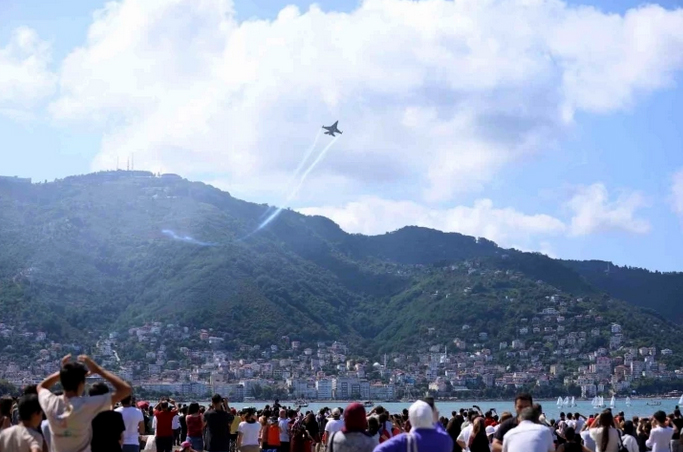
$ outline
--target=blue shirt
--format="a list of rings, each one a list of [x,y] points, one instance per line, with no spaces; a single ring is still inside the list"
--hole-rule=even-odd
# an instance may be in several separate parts
[[[419,451],[432,452],[452,452],[453,448],[453,440],[446,432],[441,425],[436,425],[434,429],[412,429],[410,433],[413,437]],[[407,452],[407,434],[401,434],[386,441],[375,448],[373,452]]]

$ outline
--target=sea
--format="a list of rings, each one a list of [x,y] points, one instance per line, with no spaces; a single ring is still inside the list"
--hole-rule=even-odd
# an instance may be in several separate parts
[[[650,417],[659,409],[671,414],[679,402],[679,398],[661,398],[659,399],[632,399],[629,407],[623,399],[616,399],[612,411],[616,413],[623,411],[627,419],[633,416]],[[499,415],[505,411],[514,412],[514,401],[490,401],[460,400],[458,401],[436,401],[436,406],[442,416],[450,417],[452,411],[458,411],[462,408],[468,408],[478,405],[483,412],[495,409]],[[600,413],[604,408],[593,408],[591,400],[576,400],[576,406],[558,406],[557,399],[553,400],[534,400],[542,405],[543,411],[547,419],[558,419],[560,412],[579,413],[587,417],[592,414]],[[338,407],[344,408],[350,402],[328,401],[326,402],[311,402],[302,410],[316,412],[325,407],[331,408]],[[392,413],[399,413],[410,406],[410,402],[375,402],[375,406],[380,405]],[[254,401],[230,404],[235,408],[240,409],[244,407],[254,407],[261,409],[268,405],[272,406],[274,402]],[[292,402],[281,402],[282,405],[294,407]],[[610,399],[604,401],[609,408]],[[367,408],[368,412],[373,408]]]

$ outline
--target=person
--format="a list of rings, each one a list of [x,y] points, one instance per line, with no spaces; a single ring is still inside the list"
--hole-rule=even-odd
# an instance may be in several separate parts
[[[415,450],[433,452],[451,452],[453,448],[453,440],[438,422],[439,416],[432,400],[425,401],[419,400],[414,403],[409,409],[409,418],[412,426],[411,430],[408,434],[400,435],[393,437],[376,447],[374,452],[404,452],[410,450],[414,447]]]
[[[380,423],[378,418],[373,416],[368,418],[367,421],[368,423],[367,434],[373,441],[376,445],[380,444]]]
[[[158,452],[172,452],[173,446],[173,436],[172,421],[175,415],[176,416],[178,411],[175,407],[175,402],[171,399],[167,400],[161,400],[154,408],[154,419],[156,423],[155,430],[155,444]]]
[[[464,421],[462,415],[456,413],[452,419],[449,422],[446,428],[447,431],[453,440],[454,441],[453,452],[462,452],[462,446],[456,441],[461,432],[461,428]]]
[[[585,447],[589,449],[590,452],[596,452],[596,445],[594,439],[590,435],[590,430],[591,422],[587,420],[584,424],[582,430],[579,435]]]
[[[330,436],[343,428],[343,422],[344,421],[340,420],[341,415],[341,411],[339,408],[335,408],[332,412],[332,419],[329,419],[326,424],[324,429],[325,435],[325,443],[328,443]]]
[[[243,421],[237,414],[235,408],[231,408],[231,413],[233,416],[233,421],[231,425],[231,435],[230,433],[231,446],[230,450],[234,452],[237,439],[239,424]]]
[[[180,436],[181,432],[180,413],[179,409],[177,413],[172,419],[173,442],[173,446],[180,446],[181,444]]]
[[[508,430],[503,439],[502,452],[551,452],[555,450],[551,430],[546,426],[539,422],[540,413],[533,407],[527,407],[521,410],[517,417],[518,421],[516,427]]]
[[[628,452],[641,452],[636,438],[635,427],[633,421],[625,421],[623,427],[623,434],[621,438],[622,443]]]
[[[6,396],[0,398],[0,431],[1,431],[12,426],[12,411],[14,403],[12,397]]]
[[[519,418],[520,414],[524,409],[533,407],[533,399],[531,395],[527,393],[520,393],[515,399],[515,408],[516,416],[501,423],[499,427],[493,436],[493,440],[491,448],[492,452],[501,452],[503,447],[503,442],[505,435],[519,424]]]
[[[287,409],[280,409],[279,414],[279,418],[278,423],[280,434],[279,440],[280,444],[279,448],[279,452],[289,452],[290,448],[290,420],[287,414]]]
[[[456,442],[463,451],[469,452],[469,448],[470,438],[473,432],[474,426],[474,420],[479,416],[477,411],[469,411],[467,414],[466,422],[463,423],[461,430],[456,440]]]
[[[372,452],[377,444],[377,440],[367,433],[368,427],[368,420],[364,406],[359,403],[353,403],[348,405],[344,412],[344,417],[342,429],[331,434],[328,440],[326,450],[329,452]],[[373,417],[373,423],[377,423],[377,430],[379,431],[380,425],[379,420]]]
[[[614,420],[611,410],[605,409],[600,415],[593,423],[590,429],[590,435],[596,444],[596,452],[617,452],[620,444],[618,432],[614,426]]]
[[[202,432],[203,428],[203,418],[199,411],[199,404],[193,401],[188,408],[188,415],[186,416],[187,432],[187,436],[185,440],[190,442],[194,450],[199,451],[203,451],[204,447],[203,436]]]
[[[62,359],[60,371],[54,373],[43,380],[37,387],[39,401],[49,423],[51,452],[91,452],[92,421],[100,412],[110,410],[112,406],[130,395],[132,390],[130,385],[112,373],[105,370],[86,355],[79,356],[77,362],[71,362],[71,355],[67,355]],[[115,392],[88,397],[83,397],[86,376],[88,372],[99,375],[114,387]],[[64,391],[62,396],[54,395],[50,390],[59,381]]]
[[[114,410],[121,414],[125,427],[122,449],[122,452],[139,452],[140,448],[140,444],[139,437],[145,433],[144,417],[141,410],[133,406],[133,400],[131,395],[121,401],[122,406]]]
[[[96,415],[92,422],[92,431],[91,450],[98,452],[122,452],[121,442],[126,428],[121,413],[113,411],[110,406],[110,410],[103,411]],[[106,394],[110,391],[108,387],[105,383],[99,382],[90,387],[89,394],[90,397]]]
[[[32,394],[22,396],[19,400],[18,405],[19,421],[18,425],[8,427],[0,431],[0,451],[23,452],[43,452],[43,439],[38,429],[42,421],[42,412],[38,397]]]
[[[565,431],[565,442],[559,445],[556,452],[592,452],[591,450],[584,446],[580,443],[580,436],[576,434],[574,427],[567,427]]]
[[[221,395],[215,394],[212,398],[212,407],[204,413],[205,436],[206,440],[205,449],[210,452],[228,452],[230,448],[230,427],[232,423],[233,417],[231,413],[227,412]]]
[[[651,422],[653,427],[651,431],[648,439],[646,442],[646,446],[652,450],[652,452],[670,452],[670,444],[673,434],[673,428],[666,425],[667,420],[666,413],[660,410],[654,413]]]
[[[304,421],[304,425],[309,435],[312,439],[313,446],[317,448],[317,447],[320,442],[320,433],[318,428],[318,424],[312,411],[307,413]]]
[[[469,438],[468,444],[468,448],[470,452],[490,452],[490,449],[488,437],[486,433],[486,427],[484,418],[479,416],[474,419],[472,432]]]
[[[683,417],[681,416],[681,412],[678,408],[674,410],[673,417],[670,422],[670,424],[674,429],[671,441],[670,446],[672,452],[683,452],[683,443],[681,443],[681,433],[683,429]]]
[[[259,452],[259,434],[261,427],[260,425],[256,420],[254,411],[251,407],[243,411],[243,417],[244,421],[240,423],[238,430],[237,447],[240,452]]]

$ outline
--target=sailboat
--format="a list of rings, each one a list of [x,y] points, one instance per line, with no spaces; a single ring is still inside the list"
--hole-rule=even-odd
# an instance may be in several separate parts
[[[625,400],[625,402],[626,406],[630,407],[631,405],[631,401],[630,397],[627,396]]]
[[[565,397],[564,401],[564,405],[567,406],[571,406],[570,404],[570,400],[568,396],[566,397]]]
[[[614,394],[611,398],[610,403],[610,407],[613,408],[615,407],[616,401]]]
[[[681,395],[681,397],[679,399],[678,403],[679,407],[681,405],[683,405],[683,395]]]
[[[600,396],[600,407],[605,407],[604,397],[602,396]]]
[[[563,403],[563,399],[560,397],[558,397],[557,404],[558,407],[562,407]]]
[[[577,406],[575,401],[575,397],[573,396],[572,395],[570,406],[575,407]]]

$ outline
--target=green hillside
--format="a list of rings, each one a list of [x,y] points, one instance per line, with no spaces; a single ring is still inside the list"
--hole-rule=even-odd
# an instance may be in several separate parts
[[[601,323],[620,322],[636,342],[672,342],[671,349],[682,349],[679,330],[655,314],[671,315],[666,304],[630,296],[629,290],[596,278],[577,263],[557,261],[538,254],[502,249],[489,240],[413,227],[374,237],[344,233],[336,224],[322,217],[308,217],[287,210],[264,230],[250,236],[269,207],[242,201],[208,185],[171,176],[155,177],[150,173],[118,171],[79,176],[40,185],[0,181],[0,306],[3,322],[18,322],[75,342],[150,321],[185,324],[227,331],[228,345],[249,341],[266,345],[285,335],[301,340],[342,340],[366,351],[381,352],[429,345],[432,335],[452,338],[463,336],[464,324],[474,333],[486,332],[492,339],[512,341],[523,318],[530,319],[548,305],[550,296],[565,300],[572,314],[594,309],[602,315]],[[212,245],[204,246],[171,238],[164,230]],[[611,300],[604,292],[640,306]],[[658,280],[642,277],[642,283],[656,285]]]

